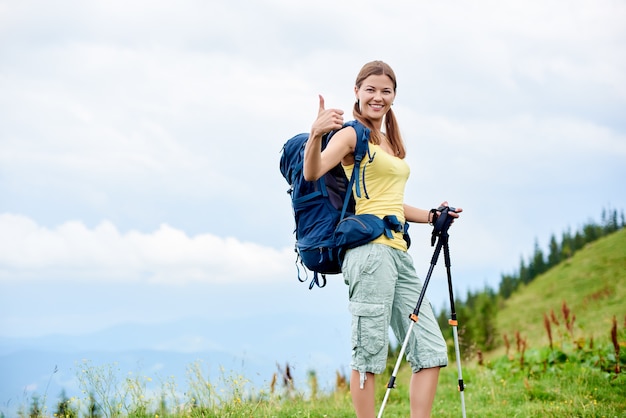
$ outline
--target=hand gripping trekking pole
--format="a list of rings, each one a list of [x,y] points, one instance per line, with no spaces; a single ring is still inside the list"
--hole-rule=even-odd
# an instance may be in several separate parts
[[[447,213],[450,211],[454,212],[455,208],[443,207],[436,209],[441,212],[434,226],[431,238],[431,245],[435,246],[435,240],[438,240],[432,257],[429,269],[413,313],[409,316],[412,321],[410,325],[400,350],[398,358],[388,384],[387,389],[381,407],[379,411],[378,418],[382,418],[383,414],[390,392],[395,386],[395,380],[410,337],[414,326],[419,319],[419,310],[423,301],[428,284],[442,248],[444,248],[444,255],[448,276],[448,282],[450,294],[450,299],[452,303],[452,318],[449,322],[453,327],[455,348],[459,375],[459,389],[461,394],[463,417],[465,418],[465,409],[463,393],[463,386],[459,354],[458,337],[456,327],[456,315],[453,302],[448,243],[448,230],[454,218]]]

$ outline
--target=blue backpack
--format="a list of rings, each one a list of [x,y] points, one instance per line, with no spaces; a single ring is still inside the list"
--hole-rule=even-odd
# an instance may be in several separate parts
[[[359,182],[354,180],[359,178],[361,162],[367,153],[370,163],[374,157],[369,154],[369,142],[370,130],[356,120],[344,123],[344,127],[351,126],[356,130],[357,140],[354,155],[355,163],[351,178],[348,182],[340,163],[316,181],[306,181],[303,176],[304,149],[309,136],[305,133],[299,134],[288,140],[283,147],[280,162],[280,171],[290,186],[289,190],[295,219],[295,247],[298,278],[302,283],[308,280],[307,269],[314,273],[309,289],[315,286],[324,287],[326,283],[325,274],[341,274],[341,264],[345,245],[337,242],[335,231],[340,221],[349,215],[353,215],[355,206],[352,190],[354,185],[356,196],[361,197]],[[334,132],[330,132],[322,138],[322,150],[326,147]],[[305,278],[301,277],[299,264],[304,266]],[[364,185],[364,192],[367,198],[367,192]]]

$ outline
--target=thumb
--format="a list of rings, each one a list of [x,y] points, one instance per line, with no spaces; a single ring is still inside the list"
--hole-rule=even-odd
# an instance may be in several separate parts
[[[319,109],[318,114],[325,110],[325,104],[324,99],[322,95],[318,95],[319,97]]]

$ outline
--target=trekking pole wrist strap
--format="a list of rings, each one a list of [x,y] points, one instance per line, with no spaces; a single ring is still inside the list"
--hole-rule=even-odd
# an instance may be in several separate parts
[[[438,209],[432,208],[432,210],[431,208],[427,217],[427,221],[430,226],[432,226],[436,223],[439,216],[438,211]]]

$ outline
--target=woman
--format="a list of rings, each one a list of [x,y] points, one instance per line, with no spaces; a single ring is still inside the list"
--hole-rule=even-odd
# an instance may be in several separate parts
[[[401,232],[395,232],[392,240],[384,234],[369,243],[347,251],[342,266],[343,276],[349,287],[349,303],[352,316],[352,354],[350,387],[353,403],[357,417],[375,417],[375,375],[385,371],[388,348],[388,330],[390,325],[398,341],[403,341],[410,325],[409,315],[414,310],[422,287]],[[404,159],[406,152],[395,117],[391,109],[396,95],[396,79],[393,71],[385,62],[373,61],[363,67],[357,77],[354,89],[356,100],[353,111],[354,117],[370,129],[370,154],[375,155],[373,161],[368,163],[364,181],[369,197],[356,198],[356,214],[370,213],[378,216],[395,215],[401,222],[432,223],[433,212],[404,204],[404,191],[410,170]],[[440,368],[447,365],[447,348],[429,301],[424,298],[420,311],[419,319],[407,346],[407,358],[413,370],[410,386],[411,417],[429,417],[434,399]],[[343,111],[338,109],[325,109],[324,100],[320,95],[318,116],[313,125],[305,148],[304,175],[306,180],[315,180],[341,162],[347,177],[351,175],[354,163],[353,154],[356,142],[356,131],[351,127],[343,128]],[[321,152],[321,139],[326,132],[338,129],[325,149]],[[451,216],[458,217],[456,213],[449,212]]]

